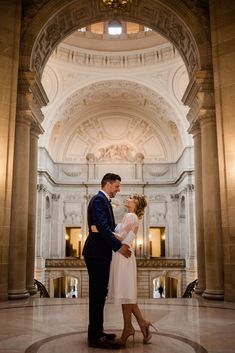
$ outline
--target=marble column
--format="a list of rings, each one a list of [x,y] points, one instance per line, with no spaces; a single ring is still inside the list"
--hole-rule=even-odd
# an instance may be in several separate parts
[[[27,248],[28,211],[29,189],[29,161],[30,139],[31,112],[22,111],[18,113],[16,120],[15,149],[14,156],[13,179],[12,209],[11,218],[10,248],[9,251],[9,273],[8,282],[9,280],[8,295],[9,299],[17,299],[26,298],[30,295],[26,288],[26,270]]]
[[[202,294],[206,288],[205,265],[205,253],[204,236],[203,213],[203,206],[202,183],[202,162],[201,139],[201,135],[200,124],[195,122],[189,131],[193,134],[194,142],[194,150],[195,172],[195,207],[196,229],[196,237],[197,255],[198,277],[198,285],[194,291],[198,294]]]
[[[29,169],[29,184],[28,217],[28,223],[27,246],[27,255],[26,278],[26,287],[29,293],[33,295],[37,291],[34,285],[34,279],[35,257],[35,245],[36,223],[37,201],[37,166],[38,144],[38,140],[39,134],[43,132],[37,124],[32,124],[30,131],[30,146]]]
[[[202,162],[202,175],[203,197],[203,214],[204,230],[205,252],[206,285],[206,289],[203,294],[203,297],[211,299],[223,299],[224,294],[223,275],[222,239],[221,217],[219,183],[218,157],[215,114],[212,109],[208,111],[204,110],[203,114],[199,117],[201,132]]]

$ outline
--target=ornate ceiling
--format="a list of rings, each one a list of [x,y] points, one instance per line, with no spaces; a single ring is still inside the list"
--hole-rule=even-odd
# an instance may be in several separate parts
[[[147,47],[139,49],[140,43],[143,39],[139,34],[132,37],[132,50],[123,50],[123,40],[111,39],[109,44],[109,51],[104,51],[108,43],[103,43],[102,38],[96,38],[96,49],[100,41],[100,50],[87,49],[92,45],[87,37],[85,41],[80,41],[77,31],[59,45],[45,67],[42,81],[50,101],[49,105],[44,110],[44,126],[46,133],[40,138],[40,146],[45,147],[56,162],[84,163],[93,158],[99,163],[106,163],[111,159],[115,161],[132,162],[141,157],[145,163],[175,162],[182,153],[184,148],[192,143],[191,139],[187,132],[188,123],[186,119],[187,108],[182,105],[181,99],[188,82],[188,78],[184,64],[174,47],[158,34],[151,33],[152,38]],[[91,39],[94,44],[94,38],[91,34]],[[138,43],[138,35],[142,38]],[[135,41],[137,48],[133,47]],[[109,40],[106,35],[105,41]],[[113,45],[114,51],[110,50]]]

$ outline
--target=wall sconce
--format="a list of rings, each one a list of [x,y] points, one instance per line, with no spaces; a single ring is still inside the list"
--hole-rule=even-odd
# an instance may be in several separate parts
[[[65,239],[67,242],[70,238],[68,234],[65,235]]]
[[[138,241],[139,252],[139,256],[141,259],[142,255],[142,249],[143,243],[140,239],[140,241]]]

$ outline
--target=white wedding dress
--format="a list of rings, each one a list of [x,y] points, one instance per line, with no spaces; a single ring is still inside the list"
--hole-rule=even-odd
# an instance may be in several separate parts
[[[130,257],[126,258],[117,251],[112,253],[112,258],[110,270],[108,293],[108,302],[119,304],[135,304],[137,301],[137,277],[136,260],[134,251],[132,245],[132,243],[136,235],[133,231],[138,228],[139,221],[137,215],[133,213],[127,213],[124,217],[122,223],[119,223],[116,227],[114,231],[123,237],[122,244],[128,244],[132,253]]]

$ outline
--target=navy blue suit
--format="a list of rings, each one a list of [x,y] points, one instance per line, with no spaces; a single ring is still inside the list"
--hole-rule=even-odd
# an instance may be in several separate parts
[[[104,336],[103,325],[103,313],[109,278],[110,263],[112,256],[112,250],[118,251],[122,245],[120,241],[116,239],[112,232],[115,230],[115,222],[111,205],[109,201],[102,191],[98,191],[100,192],[90,200],[88,207],[88,220],[89,234],[84,246],[83,253],[88,271],[89,277],[89,315],[88,340],[94,340]],[[98,232],[91,232],[91,226],[96,225]]]

